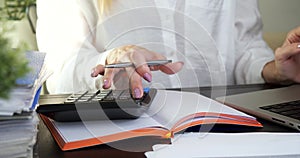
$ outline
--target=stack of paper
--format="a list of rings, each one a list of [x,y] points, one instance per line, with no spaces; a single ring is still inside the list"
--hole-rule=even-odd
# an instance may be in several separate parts
[[[17,87],[12,90],[10,96],[10,98],[5,100],[1,99],[0,100],[0,115],[8,116],[12,116],[16,113],[20,113],[23,111],[31,111],[35,109],[36,103],[35,101],[37,101],[39,94],[41,86],[50,75],[51,74],[49,70],[48,71],[44,63],[46,53],[36,52],[29,51],[31,52],[26,52],[26,57],[28,60],[28,67],[29,65],[31,71],[23,78],[21,78],[17,80]]]
[[[165,157],[180,158],[184,157],[187,158],[198,157],[196,158],[205,157],[272,157],[300,157],[300,133],[230,133],[185,133],[187,134],[178,135],[170,141],[173,142],[169,145],[157,145],[153,146],[153,151],[144,153],[149,158],[158,158]]]
[[[36,114],[35,113],[31,113],[31,118],[29,119],[20,119],[14,120],[0,121],[0,157],[6,157],[15,158],[24,157],[28,158],[32,157],[33,149],[33,147],[36,141],[37,132],[38,118]]]
[[[39,120],[34,110],[37,105],[41,87],[44,81],[49,77],[51,73],[46,69],[45,62],[45,53],[37,52],[26,52],[26,57],[29,62],[29,66],[31,70],[25,77],[17,80],[17,86],[11,91],[9,99],[0,99],[0,157],[32,157],[32,150],[36,140],[38,120]]]

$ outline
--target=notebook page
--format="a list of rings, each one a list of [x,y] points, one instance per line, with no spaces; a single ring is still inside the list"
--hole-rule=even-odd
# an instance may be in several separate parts
[[[161,125],[153,119],[145,116],[146,117],[141,117],[137,119],[129,120],[116,120],[112,121],[108,120],[96,121],[72,122],[57,122],[53,121],[54,124],[64,138],[66,142],[71,142],[75,141],[88,139],[98,137],[115,134],[118,133],[138,129],[150,127],[158,127]]]
[[[181,119],[189,115],[194,114],[198,112],[209,112],[222,113],[226,114],[242,116],[251,118],[255,118],[244,113],[229,107],[225,105],[206,97],[196,93],[174,91],[158,90],[156,97],[153,101],[151,107],[147,113],[160,123],[165,127],[170,129]]]

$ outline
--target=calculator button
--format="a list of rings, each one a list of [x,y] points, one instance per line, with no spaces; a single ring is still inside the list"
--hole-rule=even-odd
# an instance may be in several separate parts
[[[105,96],[109,93],[100,93],[96,96]]]
[[[112,90],[102,90],[101,89],[100,94],[108,94],[112,92]]]
[[[102,100],[104,101],[114,101],[116,99],[112,97],[107,97]]]
[[[84,96],[79,99],[81,100],[89,100],[91,97]]]
[[[77,102],[87,102],[89,100],[87,99],[81,99],[77,100]]]
[[[74,99],[70,100],[68,99],[64,102],[67,103],[73,103],[77,100]]]
[[[106,97],[104,96],[97,96],[93,98],[99,100],[100,100]]]
[[[97,102],[101,100],[102,99],[98,99],[95,98],[90,100],[92,102]]]
[[[96,94],[92,93],[87,93],[89,94],[85,94],[84,97],[92,97]]]
[[[143,89],[144,93],[149,93],[150,89],[151,88],[145,88]]]
[[[82,96],[82,94],[73,94],[69,97],[76,98],[77,98]]]

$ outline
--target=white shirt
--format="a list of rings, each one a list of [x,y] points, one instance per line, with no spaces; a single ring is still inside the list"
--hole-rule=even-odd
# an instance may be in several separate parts
[[[126,45],[138,45],[164,55],[169,59],[185,62],[184,69],[177,74],[168,76],[159,72],[153,72],[153,79],[152,86],[163,87],[195,87],[204,86],[259,83],[264,82],[261,72],[265,64],[274,58],[272,51],[262,39],[262,23],[256,0],[170,0],[166,1],[158,0],[112,0],[102,15],[97,0],[37,0],[38,11],[37,38],[39,50],[48,53],[48,59],[55,73],[47,80],[47,87],[50,93],[66,93],[97,89],[101,87],[101,76],[97,78],[90,77],[92,68],[99,64],[105,64],[105,58],[111,49]]]

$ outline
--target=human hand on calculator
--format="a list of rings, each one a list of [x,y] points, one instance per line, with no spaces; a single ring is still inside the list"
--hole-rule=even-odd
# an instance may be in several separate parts
[[[183,66],[183,62],[178,62],[153,65],[148,66],[147,62],[155,60],[156,61],[164,61],[166,58],[160,54],[151,51],[141,47],[133,45],[123,46],[124,47],[117,48],[110,52],[106,59],[106,64],[126,63],[132,63],[132,66],[125,67],[111,68],[107,68],[103,65],[97,65],[93,70],[91,76],[97,78],[98,74],[103,75],[103,88],[106,89],[110,88],[113,82],[120,77],[124,78],[125,74],[129,82],[128,83],[129,87],[132,91],[132,95],[136,98],[141,98],[143,95],[142,78],[149,82],[153,81],[152,80],[152,76],[151,71],[155,71],[159,70],[166,74],[173,74],[179,72]]]

